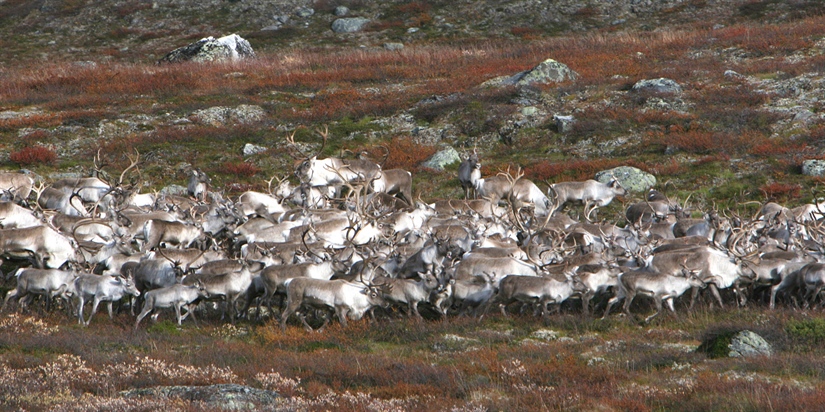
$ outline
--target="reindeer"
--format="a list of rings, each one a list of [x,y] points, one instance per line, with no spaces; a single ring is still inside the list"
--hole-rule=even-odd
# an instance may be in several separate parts
[[[156,320],[158,315],[155,311],[158,309],[174,307],[176,316],[177,323],[180,327],[183,320],[191,314],[196,327],[197,323],[194,312],[194,303],[199,300],[207,297],[208,293],[203,283],[199,281],[192,285],[187,285],[177,284],[162,288],[149,291],[145,294],[145,298],[142,310],[138,315],[133,329],[137,330],[142,319],[152,312],[152,320]],[[181,316],[181,308],[185,308],[187,312]]]
[[[606,184],[593,180],[589,180],[582,182],[564,182],[552,184],[548,190],[548,196],[552,196],[551,191],[555,195],[556,212],[560,211],[567,202],[579,202],[584,203],[584,215],[586,219],[590,220],[591,213],[597,208],[608,205],[616,196],[623,196],[627,195],[627,191],[615,178]]]
[[[315,187],[320,186],[334,186],[339,187],[345,183],[354,184],[362,184],[371,189],[376,181],[380,179],[382,175],[381,166],[371,161],[362,159],[344,159],[332,157],[324,159],[318,159],[317,157],[325,146],[328,138],[328,127],[323,132],[316,130],[321,136],[323,140],[321,147],[315,155],[298,158],[299,162],[295,170],[295,175],[303,182]],[[297,148],[293,134],[286,139],[291,148]]]
[[[34,259],[37,266],[55,269],[59,268],[68,262],[76,259],[78,255],[75,247],[69,239],[50,227],[44,226],[34,226],[36,227],[0,230],[0,248],[3,252],[3,256],[20,259]]]
[[[646,318],[643,322],[647,323],[661,312],[663,300],[667,302],[669,308],[675,315],[674,299],[685,293],[688,289],[704,287],[705,282],[697,276],[695,271],[686,269],[685,276],[676,276],[664,274],[646,269],[639,269],[625,272],[620,275],[619,289],[617,295],[609,300],[603,317],[608,315],[613,305],[620,300],[624,299],[623,313],[631,317],[630,308],[632,302],[637,295],[643,295],[653,297],[656,307],[656,312]]]
[[[192,169],[188,171],[189,179],[187,185],[187,194],[191,197],[197,200],[204,201],[210,184],[211,184],[211,178],[199,169]]]
[[[78,310],[77,314],[79,324],[83,326],[88,326],[97,310],[100,302],[106,302],[110,319],[113,319],[113,302],[119,300],[128,294],[137,297],[140,293],[137,289],[131,277],[114,276],[87,274],[83,274],[74,280],[74,285],[78,300]],[[87,320],[84,319],[83,311],[85,302],[88,298],[93,300],[91,312]]]
[[[298,311],[302,305],[319,306],[329,308],[333,308],[338,319],[342,326],[346,327],[348,317],[354,320],[360,320],[366,312],[374,306],[387,307],[385,295],[389,287],[384,288],[369,284],[359,284],[341,280],[329,280],[306,278],[292,278],[286,283],[287,293],[287,302],[285,310],[281,313],[280,322],[282,330],[286,328],[286,323],[290,316]],[[307,330],[313,330],[302,315],[301,320]],[[325,319],[322,329],[328,324],[329,320]]]
[[[3,191],[0,195],[0,200],[5,201],[12,201],[16,203],[26,204],[30,194],[34,185],[34,179],[29,175],[24,173],[6,172],[0,172],[0,191]]]
[[[4,229],[9,229],[31,227],[42,225],[41,219],[32,211],[13,202],[9,201],[0,201],[0,226]]]
[[[476,187],[476,183],[481,177],[481,165],[476,149],[464,160],[460,164],[458,170],[458,178],[464,192],[464,200],[477,198]]]
[[[19,268],[14,275],[17,281],[16,288],[8,292],[0,309],[1,312],[12,298],[18,299],[32,295],[41,295],[46,296],[47,302],[47,310],[50,310],[52,299],[58,296],[65,301],[68,308],[71,302],[70,298],[75,292],[75,286],[74,281],[78,276],[77,272],[53,269]]]
[[[162,220],[153,219],[146,222],[143,227],[143,234],[145,242],[141,251],[147,251],[158,247],[162,244],[167,246],[174,245],[181,247],[189,247],[204,236],[204,232],[202,228],[197,225],[190,225],[180,222],[170,222]]]
[[[546,317],[547,304],[555,304],[557,313],[560,309],[561,303],[574,295],[587,292],[588,288],[578,277],[566,272],[564,281],[558,280],[551,276],[536,276],[508,275],[501,279],[497,292],[488,305],[497,303],[503,316],[507,316],[506,309],[507,305],[516,302],[535,305],[536,312],[540,311],[543,318]]]

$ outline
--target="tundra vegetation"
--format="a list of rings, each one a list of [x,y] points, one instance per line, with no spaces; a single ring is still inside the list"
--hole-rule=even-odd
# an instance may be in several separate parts
[[[292,11],[235,13],[246,1],[201,7],[184,1],[171,17],[163,2],[4,2],[0,8],[0,164],[6,171],[30,170],[1,186],[4,214],[0,224],[4,302],[0,318],[0,405],[21,410],[136,410],[217,408],[198,400],[127,396],[124,390],[184,385],[239,384],[279,392],[285,410],[711,410],[820,409],[825,393],[825,322],[822,315],[823,247],[821,177],[802,175],[802,161],[823,159],[822,93],[825,88],[825,7],[818,1],[657,2],[617,16],[609,6],[559,3],[555,23],[509,2],[484,1],[484,12],[437,0],[382,2],[316,0],[314,16],[300,18]],[[566,190],[562,199],[549,185],[591,180],[596,172],[622,165],[634,166],[657,176],[659,192],[587,198]],[[228,30],[250,39],[258,57],[234,62],[154,64],[169,49]],[[482,86],[488,80],[529,70],[550,57],[578,72],[575,80],[527,86]],[[700,352],[701,343],[746,329],[759,333],[774,346],[774,355],[728,359],[724,343]],[[339,35],[327,30],[336,5],[373,19],[361,33]],[[447,144],[482,166],[455,163],[438,172],[421,164]],[[636,81],[664,77],[680,83],[679,93],[632,90]],[[114,301],[111,316],[86,320],[82,304]],[[213,118],[204,114],[257,106],[262,116]],[[288,15],[274,31],[244,15]],[[569,130],[556,125],[554,114],[575,116]],[[324,262],[330,267],[321,274],[296,268]],[[475,197],[489,187],[495,190],[496,204]],[[114,291],[94,286],[101,280],[130,288]],[[379,45],[401,39],[406,47],[392,51]],[[251,155],[241,154],[246,143],[265,148]],[[179,196],[160,189],[181,184]],[[317,157],[328,166],[310,173]]]

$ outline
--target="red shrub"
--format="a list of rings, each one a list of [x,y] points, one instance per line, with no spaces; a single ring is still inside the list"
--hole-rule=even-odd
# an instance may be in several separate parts
[[[29,146],[31,147],[26,147],[14,152],[10,153],[10,160],[15,163],[24,166],[35,164],[50,164],[55,162],[57,158],[57,154],[52,150],[43,146]]]
[[[222,164],[221,171],[226,173],[240,177],[250,177],[260,172],[261,170],[259,167],[251,163],[247,163],[242,161],[229,161]]]
[[[802,187],[797,184],[793,184],[777,182],[771,182],[760,187],[760,190],[764,191],[768,197],[768,198],[780,201],[784,201],[797,198],[800,196]]]

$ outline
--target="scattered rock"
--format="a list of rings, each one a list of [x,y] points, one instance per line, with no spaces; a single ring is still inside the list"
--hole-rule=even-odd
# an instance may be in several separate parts
[[[729,346],[729,357],[746,357],[762,355],[770,356],[773,352],[771,345],[763,338],[757,334],[751,331],[743,330],[732,337]]]
[[[567,133],[571,131],[575,122],[574,116],[570,115],[554,115],[553,118],[554,122],[559,133]]]
[[[203,386],[164,386],[129,390],[119,393],[125,398],[156,398],[175,399],[193,402],[197,402],[208,409],[231,410],[258,410],[262,407],[273,407],[280,406],[283,400],[282,396],[276,392],[235,384],[218,384]]]
[[[433,345],[433,349],[440,352],[449,351],[457,351],[470,350],[474,349],[473,345],[479,344],[479,341],[475,339],[462,337],[462,336],[451,334],[445,334],[439,342],[437,342]]]
[[[402,50],[405,46],[401,43],[393,42],[391,43],[385,43],[383,44],[383,48],[387,50],[392,51]]]
[[[159,63],[174,63],[186,61],[205,62],[212,61],[235,60],[254,57],[254,52],[249,42],[236,34],[233,34],[216,39],[210,36],[188,45],[174,50],[159,60]]]
[[[336,16],[341,17],[345,16],[349,14],[349,8],[345,6],[337,6],[334,10],[333,14]]]
[[[640,169],[629,166],[620,166],[615,168],[596,173],[595,180],[603,183],[607,183],[615,177],[623,187],[625,187],[628,191],[640,193],[645,192],[650,188],[656,185],[656,180],[655,176]]]
[[[803,175],[818,177],[825,176],[825,160],[810,159],[808,160],[804,160],[802,164],[802,171]]]
[[[334,20],[331,27],[334,33],[351,33],[360,31],[371,20],[361,17],[353,17],[351,18],[341,18]]]
[[[423,167],[439,171],[443,171],[446,166],[455,163],[460,162],[461,158],[458,152],[452,147],[448,147],[438,152],[433,155],[422,164]]]
[[[681,86],[676,82],[670,79],[664,78],[660,78],[656,79],[647,79],[641,80],[635,83],[632,88],[635,91],[647,91],[659,93],[680,93],[682,90]]]
[[[257,154],[265,152],[269,149],[265,147],[249,143],[246,143],[242,149],[242,153],[244,157],[248,157]]]

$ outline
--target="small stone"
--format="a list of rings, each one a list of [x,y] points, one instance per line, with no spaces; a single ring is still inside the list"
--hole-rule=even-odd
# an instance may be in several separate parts
[[[418,32],[420,29],[416,27],[411,27],[407,29],[407,33],[410,34]]]
[[[334,10],[333,14],[336,16],[341,17],[345,16],[350,13],[349,12],[349,8],[345,6],[337,6]]]
[[[404,46],[402,43],[393,42],[391,43],[384,43],[383,45],[384,49],[391,51],[403,50]]]

